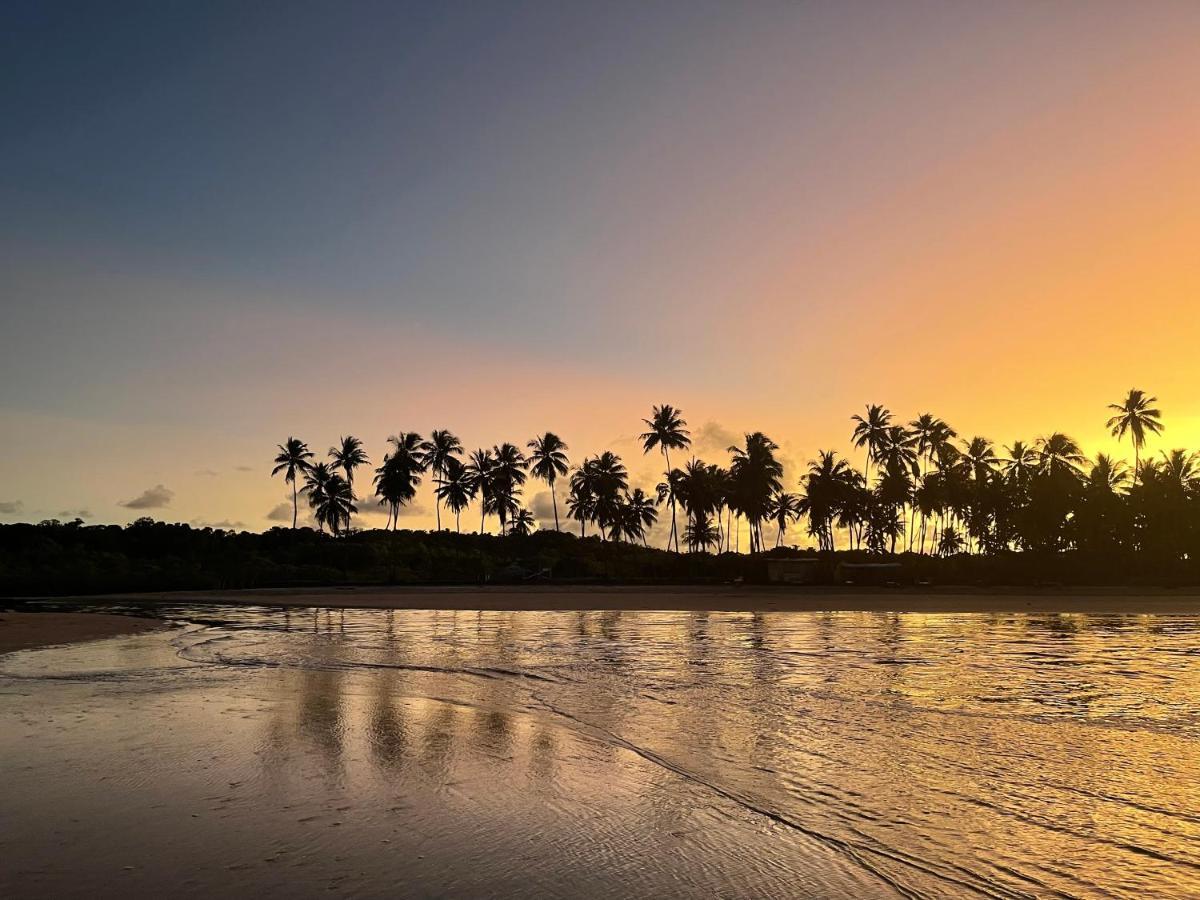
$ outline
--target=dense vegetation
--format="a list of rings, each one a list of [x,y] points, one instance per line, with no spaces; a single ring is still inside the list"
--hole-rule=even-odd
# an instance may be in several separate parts
[[[750,583],[764,583],[768,558],[806,556],[821,559],[820,580],[833,583],[839,564],[881,559],[862,550],[832,553],[781,548],[754,554],[675,553],[628,543],[547,531],[506,536],[414,531],[358,531],[340,539],[308,529],[276,528],[261,534],[197,528],[142,519],[124,527],[51,522],[0,526],[0,596],[34,596],[62,594],[343,584],[370,584],[585,583],[720,583],[742,579]],[[888,577],[906,583],[928,581],[937,584],[1163,584],[1200,584],[1200,567],[1184,559],[1165,564],[1142,554],[1028,551],[986,555],[958,554],[948,558],[905,553],[892,558],[902,562],[902,571]]]

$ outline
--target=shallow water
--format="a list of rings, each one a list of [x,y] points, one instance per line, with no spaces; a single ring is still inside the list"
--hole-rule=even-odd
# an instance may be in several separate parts
[[[0,746],[5,802],[0,824],[0,896],[203,894],[404,896],[879,897],[1200,896],[1200,617],[976,614],[376,611],[162,608],[159,613],[184,624],[178,631],[0,656]]]

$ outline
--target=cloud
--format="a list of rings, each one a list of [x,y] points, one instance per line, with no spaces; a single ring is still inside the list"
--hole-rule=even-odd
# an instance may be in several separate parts
[[[720,457],[707,461],[718,462],[727,452],[728,447],[742,444],[742,436],[737,433],[710,419],[692,433],[693,450],[697,456]]]
[[[168,506],[174,496],[174,492],[160,483],[144,492],[139,496],[129,500],[121,502],[117,505],[127,508],[137,510],[146,509],[156,509]]]
[[[207,468],[198,470],[195,474],[198,476],[207,477],[217,477],[219,473],[217,471],[210,469]]]
[[[201,528],[207,528],[227,530],[244,530],[246,526],[242,521],[231,521],[227,519],[215,522],[210,522],[198,520],[192,520],[190,524],[194,527]]]
[[[358,509],[358,515],[377,515],[386,516],[389,511],[385,505],[381,505],[376,497],[371,496],[364,498],[360,498],[355,502]]]
[[[549,491],[540,491],[532,497],[529,508],[539,523],[553,524],[554,518],[553,500]]]
[[[243,472],[253,472],[255,467],[243,465],[235,466],[236,471]]]
[[[71,519],[75,518],[86,519],[92,518],[92,513],[86,509],[79,509],[77,510],[61,510],[55,514],[57,518],[64,519]]]
[[[429,511],[423,505],[417,504],[412,504],[399,507],[399,517],[415,517],[428,515]]]
[[[293,505],[289,502],[276,504],[265,516],[268,521],[281,522],[291,522],[293,515]]]
[[[12,501],[0,501],[0,514],[16,514],[21,512],[24,508],[23,501],[17,500]]]

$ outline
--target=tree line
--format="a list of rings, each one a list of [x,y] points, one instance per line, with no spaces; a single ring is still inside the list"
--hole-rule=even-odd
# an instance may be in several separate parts
[[[692,447],[683,412],[670,405],[654,406],[640,437],[643,453],[660,453],[665,470],[652,495],[631,486],[622,457],[608,450],[571,464],[566,443],[553,431],[538,435],[521,448],[508,442],[466,453],[460,440],[448,430],[434,430],[427,439],[411,431],[393,435],[373,479],[373,500],[387,508],[389,528],[395,531],[402,508],[414,502],[425,475],[431,479],[438,531],[444,508],[460,532],[462,513],[478,502],[480,534],[495,515],[501,533],[529,534],[536,520],[521,500],[529,476],[546,483],[551,495],[555,530],[560,530],[558,484],[566,481],[565,513],[586,537],[589,524],[606,540],[646,543],[648,535],[669,509],[667,550],[701,552],[740,551],[741,523],[747,525],[749,553],[765,551],[764,525],[774,524],[776,547],[799,522],[821,550],[844,549],[948,556],[960,553],[992,554],[1016,550],[1148,550],[1182,559],[1200,532],[1200,455],[1176,448],[1145,457],[1147,439],[1164,431],[1157,399],[1133,388],[1121,402],[1110,404],[1107,425],[1114,437],[1131,440],[1133,465],[1104,453],[1088,460],[1076,440],[1060,432],[1002,447],[981,436],[962,437],[944,420],[926,412],[905,424],[880,404],[852,417],[851,444],[864,452],[861,470],[832,450],[820,451],[791,491],[786,490],[778,445],[762,432],[746,433],[741,444],[730,446],[725,466],[694,457],[677,467],[671,461]],[[355,492],[356,471],[371,464],[360,440],[350,435],[328,450],[328,462],[318,462],[305,442],[292,437],[279,446],[272,475],[282,474],[293,491],[293,528],[297,526],[300,494],[305,496],[320,530],[347,534],[360,499]]]

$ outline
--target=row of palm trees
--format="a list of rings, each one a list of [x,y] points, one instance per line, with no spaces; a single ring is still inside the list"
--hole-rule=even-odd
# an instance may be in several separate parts
[[[681,411],[670,405],[654,406],[640,438],[644,454],[661,453],[665,470],[653,496],[630,486],[626,467],[619,455],[607,450],[572,466],[563,439],[549,431],[527,442],[526,451],[508,442],[465,454],[461,441],[447,430],[433,431],[427,439],[410,431],[391,436],[381,465],[374,470],[374,497],[388,512],[388,526],[395,530],[402,509],[413,502],[425,473],[431,477],[438,529],[443,506],[461,530],[461,513],[478,500],[481,534],[490,515],[498,517],[500,533],[529,533],[536,519],[520,502],[529,475],[549,486],[556,531],[560,526],[557,496],[559,479],[567,479],[566,511],[585,537],[591,523],[604,539],[645,543],[663,505],[671,508],[667,549],[701,551],[739,550],[744,521],[750,553],[765,550],[764,525],[775,525],[775,545],[782,545],[789,528],[806,518],[808,533],[821,549],[836,550],[838,534],[850,549],[944,554],[1029,549],[1176,546],[1190,519],[1185,511],[1200,509],[1200,457],[1178,449],[1147,460],[1141,456],[1148,437],[1162,433],[1161,414],[1153,397],[1133,388],[1121,403],[1110,405],[1109,427],[1116,438],[1132,440],[1134,467],[1104,454],[1089,462],[1073,439],[1061,432],[1002,448],[981,436],[962,439],[945,421],[929,413],[902,424],[883,406],[873,405],[852,419],[851,443],[866,455],[861,472],[834,451],[820,451],[792,492],[785,491],[778,446],[762,432],[747,433],[724,467],[693,457],[681,467],[672,466],[670,453],[690,450],[691,438]],[[292,484],[295,528],[300,494],[306,495],[319,528],[345,534],[356,511],[355,470],[370,464],[359,439],[346,436],[328,452],[329,462],[317,462],[305,443],[292,437],[280,447],[274,471]]]

